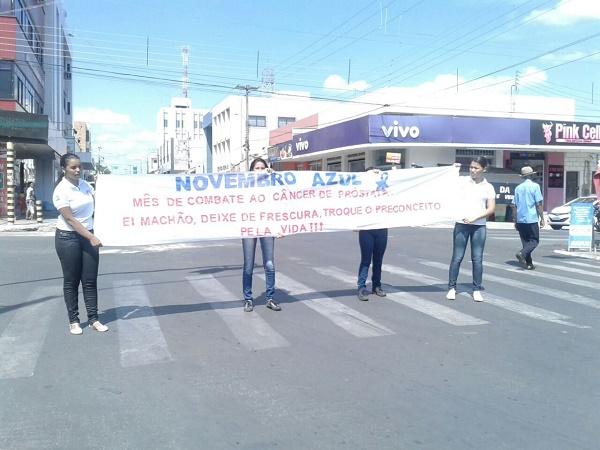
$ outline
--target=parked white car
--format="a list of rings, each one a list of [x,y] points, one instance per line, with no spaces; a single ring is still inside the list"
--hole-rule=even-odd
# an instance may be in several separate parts
[[[594,203],[598,198],[594,195],[590,196],[579,197],[570,201],[563,205],[555,208],[551,210],[548,214],[548,223],[552,229],[558,230],[565,226],[570,226],[570,220],[571,204],[578,202],[585,203]]]

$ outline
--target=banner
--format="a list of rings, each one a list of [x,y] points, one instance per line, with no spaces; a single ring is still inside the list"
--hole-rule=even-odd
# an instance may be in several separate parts
[[[426,168],[354,173],[301,171],[225,173],[129,176],[99,175],[97,182],[95,222],[95,233],[105,246],[124,246],[169,243],[200,240],[287,235],[301,233],[416,226],[450,221],[462,217],[458,204],[458,168],[449,166],[437,168]]]

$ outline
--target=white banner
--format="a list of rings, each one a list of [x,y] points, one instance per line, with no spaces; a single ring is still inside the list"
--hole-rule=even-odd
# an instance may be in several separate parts
[[[105,246],[124,246],[169,243],[199,240],[286,235],[300,233],[415,226],[452,221],[462,216],[457,208],[459,193],[458,168],[449,166],[437,168],[426,168],[354,173],[297,171],[285,171],[268,174],[255,172],[233,173],[126,176],[100,175],[97,182],[95,222],[95,233]]]

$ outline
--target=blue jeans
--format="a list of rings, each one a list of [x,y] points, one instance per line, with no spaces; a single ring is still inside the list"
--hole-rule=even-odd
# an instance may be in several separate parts
[[[483,258],[483,254],[487,231],[485,225],[479,225],[456,223],[454,228],[453,239],[453,253],[449,271],[449,281],[448,285],[449,289],[456,288],[456,284],[461,263],[463,259],[469,239],[471,240],[471,252],[473,279],[473,290],[482,290]]]
[[[388,229],[374,229],[372,230],[359,230],[359,242],[361,253],[361,259],[358,272],[358,280],[357,285],[359,289],[366,287],[366,282],[370,265],[372,260],[373,264],[372,277],[372,290],[381,286],[381,279],[382,263],[387,244]]]
[[[266,287],[266,297],[267,301],[273,298],[275,286],[274,246],[274,237],[262,237],[260,238],[243,238],[242,243],[244,262],[243,268],[242,281],[244,300],[253,300],[252,289],[252,279],[254,266],[256,246],[257,240],[260,239],[263,263],[265,273]]]
[[[63,275],[63,286],[64,298],[67,308],[70,323],[79,323],[78,308],[78,290],[81,283],[87,314],[88,322],[92,323],[98,319],[97,310],[97,280],[99,260],[99,248],[91,245],[89,241],[74,231],[65,231],[57,229],[55,233],[55,248],[61,264]]]

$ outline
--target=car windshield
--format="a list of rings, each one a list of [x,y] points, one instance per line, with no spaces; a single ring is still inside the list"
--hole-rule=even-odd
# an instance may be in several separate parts
[[[582,197],[571,200],[564,205],[565,207],[574,203],[594,203],[592,202],[596,201],[596,197]]]

